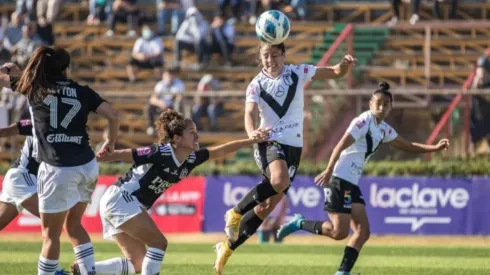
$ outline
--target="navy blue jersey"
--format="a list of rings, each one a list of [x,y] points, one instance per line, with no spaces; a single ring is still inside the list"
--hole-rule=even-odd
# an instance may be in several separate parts
[[[22,120],[17,123],[18,130],[20,135],[26,136],[26,138],[23,147],[22,147],[20,156],[13,162],[10,168],[22,169],[26,171],[30,174],[37,175],[38,170],[39,166],[39,162],[33,157],[33,147],[32,128],[32,124],[30,120]]]

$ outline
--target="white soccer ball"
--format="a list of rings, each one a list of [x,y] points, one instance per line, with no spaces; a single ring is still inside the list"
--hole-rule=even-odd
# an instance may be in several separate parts
[[[281,12],[276,10],[270,10],[261,14],[256,22],[255,28],[258,39],[263,42],[269,44],[276,45],[281,43],[286,40],[289,35],[290,31],[290,22],[287,16]]]

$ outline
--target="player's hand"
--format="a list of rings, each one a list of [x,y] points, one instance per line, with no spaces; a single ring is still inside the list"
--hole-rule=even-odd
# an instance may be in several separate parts
[[[450,144],[449,140],[447,139],[441,139],[436,146],[437,146],[438,151],[447,150],[449,148]]]
[[[327,185],[330,180],[331,177],[333,172],[332,169],[326,169],[320,174],[316,177],[314,181],[315,181],[316,185],[320,186],[324,186]]]
[[[101,160],[104,160],[104,156],[105,157],[111,153],[113,153],[115,148],[115,145],[108,140],[106,140],[101,148],[97,154],[97,158]]]
[[[9,63],[5,63],[4,65],[0,67],[0,71],[3,73],[11,75],[20,75],[21,71],[19,67],[15,64],[10,62]]]
[[[347,68],[352,66],[356,64],[357,63],[357,59],[350,55],[345,55],[341,61],[340,64],[341,67],[347,67]]]
[[[268,140],[270,136],[269,133],[270,135],[271,128],[261,128],[257,129],[253,132],[252,133],[249,138],[257,142],[263,142]]]

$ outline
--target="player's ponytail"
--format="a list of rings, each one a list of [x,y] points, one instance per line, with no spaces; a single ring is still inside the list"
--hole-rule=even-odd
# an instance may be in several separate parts
[[[171,143],[174,136],[177,135],[182,136],[185,129],[187,123],[192,122],[192,120],[184,117],[183,115],[172,109],[168,109],[160,114],[159,118],[156,122],[156,127],[159,138],[161,143]]]
[[[381,82],[378,86],[379,86],[379,89],[376,90],[373,94],[373,95],[378,94],[382,94],[386,96],[390,99],[391,102],[393,102],[393,96],[391,92],[390,91],[390,87],[389,83],[385,82]]]
[[[70,54],[61,48],[53,48],[42,46],[35,50],[22,74],[21,74],[16,91],[26,96],[31,100],[42,100],[48,92],[48,90],[54,88],[56,76],[62,76],[64,71],[70,66]]]

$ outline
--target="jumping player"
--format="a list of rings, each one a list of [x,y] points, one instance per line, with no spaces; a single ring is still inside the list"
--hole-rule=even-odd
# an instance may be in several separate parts
[[[281,199],[293,180],[299,166],[303,143],[304,97],[304,84],[311,80],[323,80],[343,77],[356,60],[351,56],[347,54],[338,65],[328,67],[317,67],[310,65],[285,65],[286,52],[285,45],[283,43],[276,45],[260,44],[258,48],[258,57],[263,68],[261,72],[254,78],[247,88],[245,114],[245,128],[249,136],[255,131],[254,119],[260,111],[260,127],[271,127],[272,129],[270,141],[255,145],[255,159],[263,175],[263,180],[246,195],[242,199],[236,207],[227,211],[225,215],[226,225],[225,230],[228,240],[215,245],[217,256],[214,266],[215,273],[220,274],[232,252],[254,234],[263,221],[270,213]]]
[[[37,175],[39,164],[32,156],[33,150],[32,125],[30,120],[23,120],[4,128],[0,128],[0,137],[8,137],[18,135],[26,136],[20,155],[11,165],[4,178],[2,186],[2,193],[0,196],[0,231],[12,222],[20,213],[24,208],[32,214],[39,217],[37,189]],[[54,275],[67,275],[69,274],[58,267]]]
[[[377,150],[382,143],[388,143],[397,150],[413,153],[428,153],[444,150],[449,147],[449,140],[441,139],[437,145],[422,144],[408,141],[398,135],[396,131],[384,121],[391,111],[393,100],[388,83],[382,82],[379,89],[374,92],[369,103],[370,109],[357,117],[352,121],[346,132],[333,151],[326,170],[315,178],[317,185],[324,186],[326,198],[324,210],[328,212],[330,221],[315,221],[307,220],[301,215],[296,215],[292,220],[281,227],[277,235],[282,238],[298,230],[304,230],[314,234],[326,236],[336,240],[342,240],[348,237],[350,228],[353,233],[344,251],[344,255],[336,275],[349,275],[358,257],[360,251],[370,236],[370,228],[364,200],[358,185],[365,164],[368,160]]]
[[[100,155],[99,160],[104,161],[122,161],[135,163],[131,169],[123,176],[118,179],[115,184],[108,188],[100,200],[100,213],[104,229],[104,237],[108,239],[114,238],[123,253],[124,258],[115,258],[95,263],[97,274],[134,274],[139,271],[144,275],[151,275],[160,274],[160,267],[164,257],[167,246],[167,240],[147,212],[159,197],[170,187],[188,176],[193,169],[208,160],[221,158],[243,147],[267,140],[268,136],[268,130],[258,129],[251,133],[249,139],[238,140],[206,149],[199,149],[199,136],[194,122],[172,109],[168,109],[162,113],[156,123],[156,127],[160,140],[158,144],[143,148],[119,150],[109,153]],[[76,264],[72,266],[72,273],[78,275]]]
[[[89,87],[80,85],[69,78],[71,56],[64,49],[41,46],[34,52],[20,78],[11,77],[8,73],[16,66],[12,64],[5,65],[8,74],[0,74],[0,86],[9,88],[26,96],[29,102],[33,131],[33,155],[40,163],[38,174],[38,187],[39,209],[42,227],[43,246],[38,265],[38,275],[53,275],[58,266],[60,249],[60,236],[64,224],[73,246],[82,275],[95,275],[93,247],[89,236],[81,224],[81,218],[89,202],[98,177],[98,165],[90,145],[86,125],[89,113],[94,111],[106,118],[109,123],[109,136],[100,152],[113,151],[119,126],[118,116],[111,106]]]

